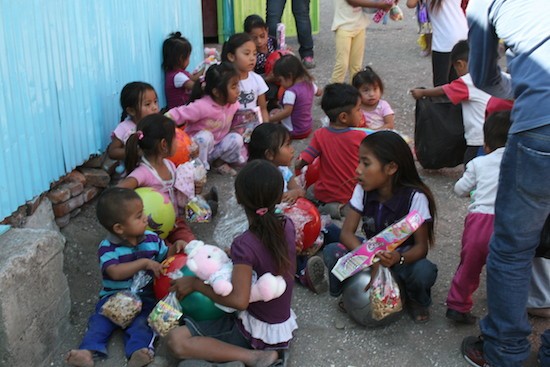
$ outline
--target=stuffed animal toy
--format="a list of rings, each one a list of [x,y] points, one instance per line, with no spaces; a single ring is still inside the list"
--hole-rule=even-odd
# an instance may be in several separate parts
[[[220,63],[222,61],[218,52],[215,48],[211,48],[205,47],[204,50],[205,59],[194,69],[193,73],[195,73],[203,69],[204,69],[203,74],[207,72],[206,71],[211,65]]]
[[[195,273],[196,276],[212,287],[215,293],[222,296],[226,296],[231,292],[233,288],[231,280],[233,264],[226,253],[223,250],[216,246],[205,244],[201,241],[193,240],[185,247],[185,251],[188,256],[187,263],[188,268]],[[250,298],[250,302],[262,301],[266,302],[279,297],[283,294],[286,289],[286,281],[280,276],[275,276],[270,273],[264,273],[259,279],[254,271],[252,282]]]

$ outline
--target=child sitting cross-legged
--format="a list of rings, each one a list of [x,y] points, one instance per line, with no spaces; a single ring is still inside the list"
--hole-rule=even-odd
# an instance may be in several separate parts
[[[321,102],[321,107],[330,120],[329,126],[316,130],[309,145],[301,154],[301,158],[295,165],[296,169],[300,170],[305,166],[311,164],[315,158],[319,157],[319,163],[320,169],[319,178],[315,184],[309,187],[305,197],[317,204],[321,214],[330,214],[333,219],[340,219],[343,214],[343,208],[350,200],[355,184],[355,168],[357,167],[359,146],[365,136],[364,132],[352,129],[360,124],[362,117],[360,96],[358,91],[350,85],[336,83],[326,86]]]
[[[99,294],[100,299],[96,306],[94,314],[90,317],[86,333],[78,349],[69,351],[66,357],[66,363],[72,366],[89,367],[94,366],[94,357],[106,357],[108,340],[113,332],[120,327],[100,313],[102,306],[118,291],[129,290],[133,276],[141,270],[145,270],[155,276],[159,276],[162,268],[161,262],[168,256],[172,255],[179,249],[175,246],[168,247],[154,232],[146,231],[147,217],[143,212],[143,204],[141,198],[133,190],[115,187],[105,190],[100,197],[97,206],[97,217],[102,226],[109,231],[108,237],[99,244],[98,253],[103,287]],[[156,303],[150,282],[140,294],[142,310],[125,330],[125,353],[129,360],[127,366],[132,367],[145,366],[153,361],[154,353],[152,346],[155,335],[147,324],[146,319]]]

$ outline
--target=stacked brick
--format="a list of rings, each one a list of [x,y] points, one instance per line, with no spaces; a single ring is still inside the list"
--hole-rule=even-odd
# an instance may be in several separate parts
[[[51,202],[57,225],[61,228],[69,224],[71,218],[79,214],[83,205],[93,199],[105,188],[109,185],[111,178],[109,175],[113,173],[116,163],[108,159],[102,159],[99,161],[94,158],[71,172],[67,175],[59,182],[54,185],[47,195]]]

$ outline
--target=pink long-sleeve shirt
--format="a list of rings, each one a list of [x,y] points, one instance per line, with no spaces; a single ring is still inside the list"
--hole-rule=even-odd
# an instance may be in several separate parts
[[[229,132],[231,127],[232,121],[235,114],[239,107],[239,101],[232,104],[221,105],[215,102],[210,96],[207,95],[187,105],[176,107],[169,110],[166,114],[169,118],[173,119],[178,126],[185,125],[185,130],[191,137],[200,131],[207,130],[213,133],[215,144],[219,143]]]

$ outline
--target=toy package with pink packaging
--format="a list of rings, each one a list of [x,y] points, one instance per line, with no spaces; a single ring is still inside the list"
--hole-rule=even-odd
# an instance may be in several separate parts
[[[370,266],[379,260],[374,256],[381,251],[393,251],[400,245],[422,225],[424,218],[416,211],[412,211],[402,219],[385,229],[375,236],[363,242],[361,246],[341,257],[333,268],[331,272],[341,281],[357,273],[363,269]]]

